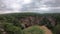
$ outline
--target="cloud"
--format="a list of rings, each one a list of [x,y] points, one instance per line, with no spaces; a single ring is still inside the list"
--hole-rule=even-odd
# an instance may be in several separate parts
[[[46,12],[50,13],[51,11],[51,13],[55,11],[55,12],[59,12],[60,10],[60,0],[0,0],[0,12],[3,13],[8,13],[21,12],[32,12],[45,13],[45,12],[48,13]]]
[[[32,2],[32,0],[23,0],[23,4],[28,4]]]

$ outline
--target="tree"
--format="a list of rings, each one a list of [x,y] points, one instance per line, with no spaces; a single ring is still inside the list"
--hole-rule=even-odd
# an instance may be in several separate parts
[[[14,24],[9,23],[5,23],[4,26],[5,26],[5,30],[10,34],[22,34],[22,32],[21,28],[13,25]]]

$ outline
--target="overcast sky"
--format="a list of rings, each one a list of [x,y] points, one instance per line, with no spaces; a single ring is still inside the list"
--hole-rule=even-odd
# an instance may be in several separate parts
[[[21,12],[30,12],[43,13],[59,13],[60,11],[60,0],[0,0],[0,13],[8,13]]]

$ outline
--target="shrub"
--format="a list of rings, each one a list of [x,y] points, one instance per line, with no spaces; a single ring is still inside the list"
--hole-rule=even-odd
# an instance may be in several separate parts
[[[60,34],[60,24],[58,25],[55,27],[54,26],[53,33],[56,34]]]
[[[22,31],[20,27],[14,26],[14,25],[10,23],[7,23],[3,26],[5,26],[5,30],[10,34],[22,34]]]

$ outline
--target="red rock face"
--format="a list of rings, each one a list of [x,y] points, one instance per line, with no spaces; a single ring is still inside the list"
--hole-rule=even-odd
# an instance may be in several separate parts
[[[21,23],[22,24],[26,27],[32,26],[35,25],[39,25],[40,22],[41,24],[41,22],[44,18],[49,20],[52,25],[55,26],[56,22],[54,21],[56,20],[51,17],[46,18],[44,17],[40,17],[28,16],[29,17],[22,18],[20,19]]]

